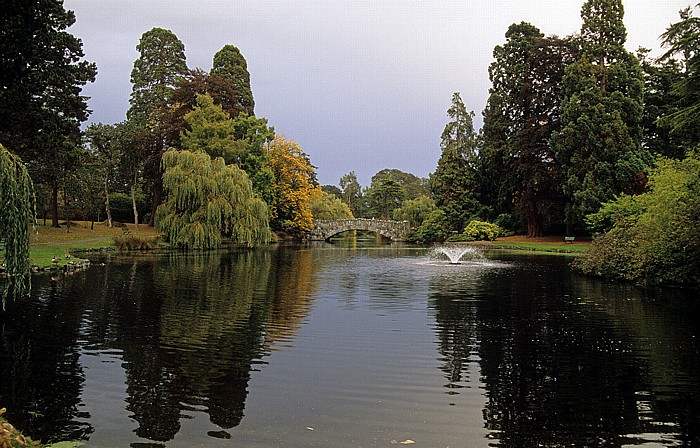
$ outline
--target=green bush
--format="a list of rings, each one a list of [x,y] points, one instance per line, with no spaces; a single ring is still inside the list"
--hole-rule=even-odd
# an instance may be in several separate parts
[[[122,251],[145,250],[149,250],[155,248],[157,245],[158,237],[146,237],[134,234],[130,232],[126,232],[121,235],[118,235],[114,237],[115,244],[118,250]]]
[[[498,225],[482,221],[472,220],[466,227],[463,232],[464,237],[469,238],[473,241],[483,241],[481,240],[493,241],[502,233],[501,229]]]
[[[649,192],[636,196],[623,196],[602,206],[600,211],[589,216],[587,220],[591,227],[607,230],[595,238],[588,251],[574,262],[574,266],[584,273],[650,284],[700,285],[700,158],[696,152],[683,160],[659,159],[657,166],[650,175]]]
[[[424,243],[443,242],[450,236],[450,231],[448,226],[446,214],[443,210],[437,209],[431,212],[428,217],[416,231],[418,240]]]

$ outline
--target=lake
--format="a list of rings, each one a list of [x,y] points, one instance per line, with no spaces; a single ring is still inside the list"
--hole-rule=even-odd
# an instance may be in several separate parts
[[[306,246],[231,250],[192,254],[95,255],[91,268],[69,275],[35,276],[31,298],[14,304],[0,319],[0,407],[8,407],[7,419],[30,435],[43,441],[84,440],[87,447],[381,447],[410,445],[418,447],[627,447],[700,446],[700,307],[697,290],[646,288],[578,276],[569,269],[569,257],[488,251],[454,264],[432,256],[430,249],[400,244],[322,244]]]

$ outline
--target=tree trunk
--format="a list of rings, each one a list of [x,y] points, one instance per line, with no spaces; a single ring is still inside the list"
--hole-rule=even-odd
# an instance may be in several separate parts
[[[544,233],[540,215],[537,209],[537,205],[531,202],[527,204],[526,211],[526,218],[528,231],[527,236],[530,237],[541,237]]]
[[[158,206],[161,204],[162,198],[162,192],[163,188],[162,181],[162,173],[160,173],[154,181],[152,192],[152,206],[148,224],[153,227],[154,223],[154,220]]]
[[[113,226],[112,222],[110,204],[109,200],[108,181],[108,177],[109,176],[105,175],[104,184],[104,188],[106,200],[105,203],[107,218],[108,224],[108,228],[112,228]]]
[[[138,229],[138,224],[139,220],[138,215],[138,211],[136,201],[135,192],[137,176],[137,172],[135,172],[134,178],[130,188],[131,194],[132,204],[134,216],[134,225],[136,232]]]
[[[59,228],[58,209],[58,185],[55,183],[52,187],[52,197],[51,204],[53,216],[52,217],[52,228]]]

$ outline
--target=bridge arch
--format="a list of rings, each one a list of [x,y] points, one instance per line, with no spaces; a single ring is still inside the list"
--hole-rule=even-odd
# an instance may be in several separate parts
[[[408,221],[398,221],[367,219],[342,219],[340,220],[315,220],[313,228],[309,235],[309,239],[313,241],[323,241],[327,240],[333,236],[346,231],[357,230],[373,231],[394,241],[405,241],[411,229],[410,225]]]

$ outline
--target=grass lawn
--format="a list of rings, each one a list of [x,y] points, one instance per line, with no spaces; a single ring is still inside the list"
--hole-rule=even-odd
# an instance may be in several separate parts
[[[79,252],[104,248],[110,249],[115,247],[114,237],[123,233],[123,229],[116,227],[108,228],[106,224],[77,221],[72,226],[62,225],[58,228],[41,225],[37,226],[37,233],[30,236],[30,261],[31,265],[43,268],[51,266],[63,266],[72,261],[79,261]],[[132,224],[126,225],[132,233],[146,237],[155,237],[158,233],[154,228],[140,224],[137,232]],[[51,261],[54,257],[60,260],[57,264]],[[66,258],[69,253],[72,258]]]
[[[529,238],[521,236],[499,238],[495,241],[489,244],[507,249],[524,250],[553,253],[568,254],[576,255],[586,251],[590,244],[590,239],[578,239],[573,243],[565,243],[562,237],[555,236],[553,237]]]

